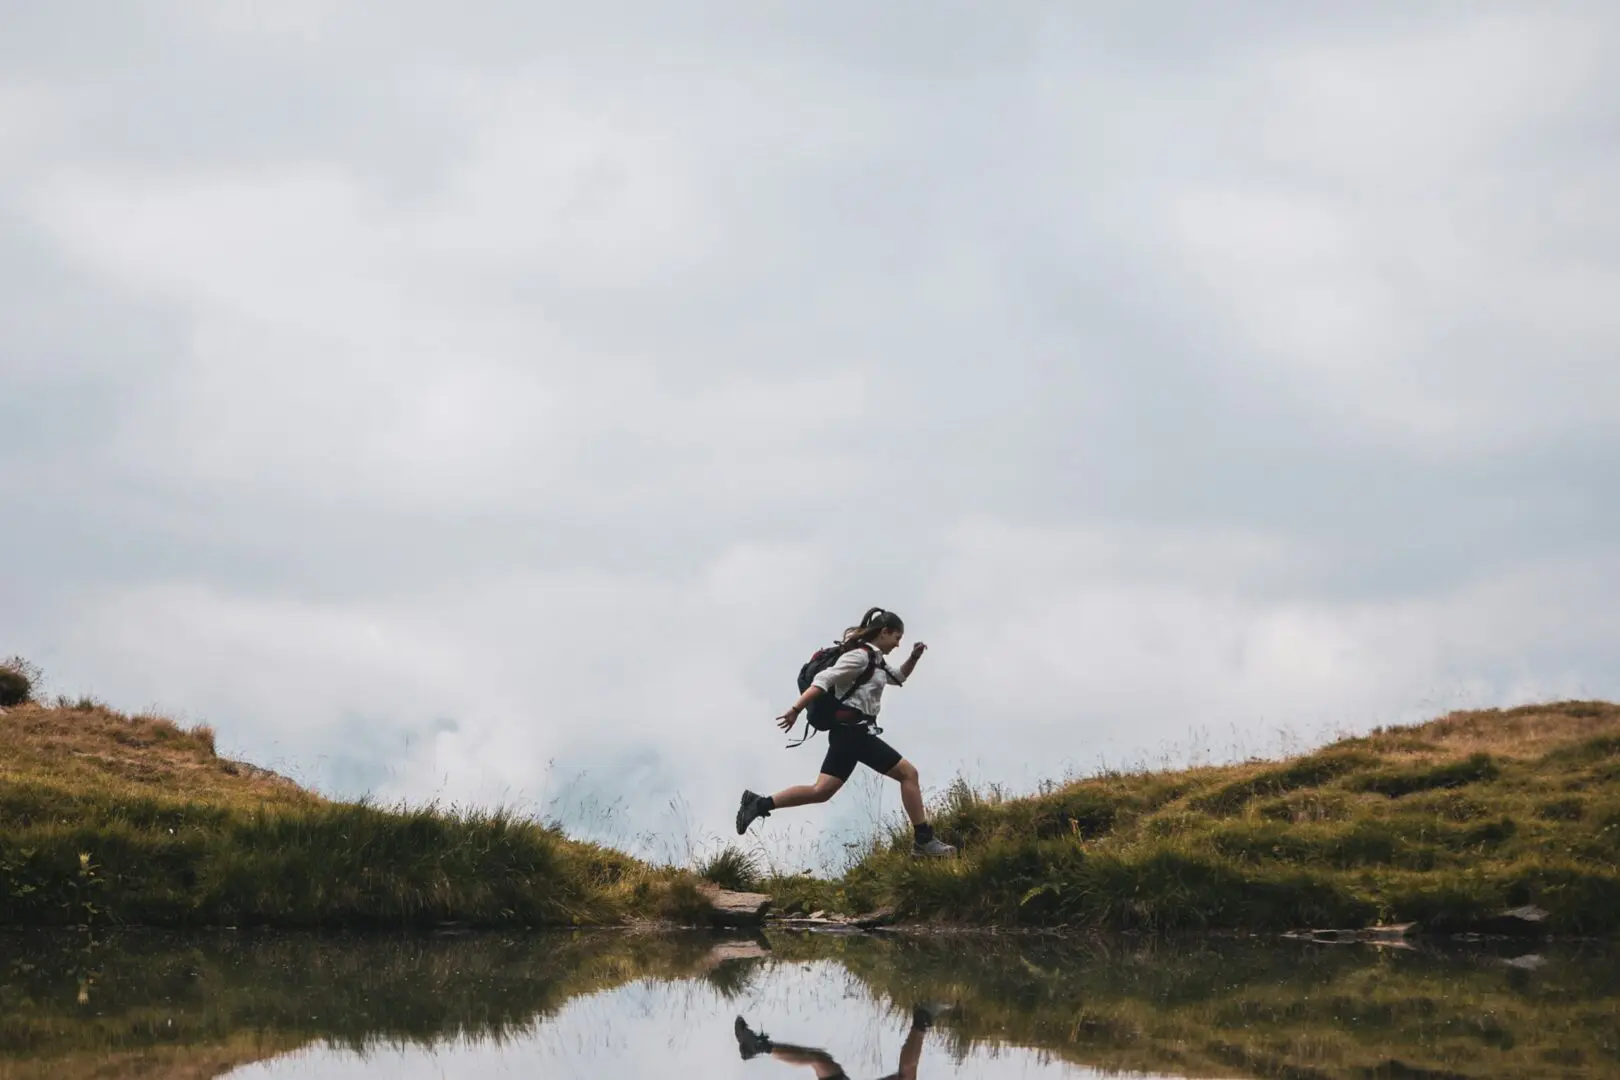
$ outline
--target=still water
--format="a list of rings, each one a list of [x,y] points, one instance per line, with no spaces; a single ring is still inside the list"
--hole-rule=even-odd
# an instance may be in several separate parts
[[[783,1078],[1188,1076],[1325,1078],[1620,1077],[1620,958],[1610,947],[1496,944],[1400,949],[1278,941],[1076,940],[1001,935],[843,935],[772,932],[752,937],[587,933],[378,939],[247,934],[72,936],[0,933],[0,1079],[120,1077],[254,1080],[405,1077]]]

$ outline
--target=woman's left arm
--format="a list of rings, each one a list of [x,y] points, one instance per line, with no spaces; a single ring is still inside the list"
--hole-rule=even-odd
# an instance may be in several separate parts
[[[911,653],[901,666],[899,673],[902,685],[909,678],[927,647],[925,643],[918,642],[914,645]]]

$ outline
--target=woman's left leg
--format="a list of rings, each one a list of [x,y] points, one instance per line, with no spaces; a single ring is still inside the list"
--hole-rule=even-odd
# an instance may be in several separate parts
[[[955,854],[955,848],[938,840],[927,820],[921,792],[919,774],[913,765],[879,737],[868,732],[859,749],[859,760],[875,770],[898,781],[901,786],[902,805],[914,829],[915,840],[913,855],[948,856]]]
[[[858,744],[854,748],[857,760],[883,775],[900,782],[902,803],[908,818],[914,827],[925,824],[926,818],[920,787],[919,775],[915,767],[896,750],[880,737],[867,730],[861,732]]]
[[[884,774],[900,782],[902,804],[909,820],[915,826],[925,823],[926,817],[920,787],[920,779],[917,769],[907,760],[903,758]]]

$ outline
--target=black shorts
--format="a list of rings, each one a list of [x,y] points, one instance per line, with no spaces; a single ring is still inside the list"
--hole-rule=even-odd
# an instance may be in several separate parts
[[[886,775],[902,760],[902,755],[873,732],[867,724],[858,725],[840,722],[828,730],[829,748],[819,771],[847,782],[857,764],[865,764],[877,772]],[[868,720],[852,710],[839,710],[838,716],[851,716]]]

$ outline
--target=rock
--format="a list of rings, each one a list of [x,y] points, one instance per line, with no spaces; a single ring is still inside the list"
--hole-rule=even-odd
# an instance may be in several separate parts
[[[773,916],[771,922],[773,926],[784,929],[808,930],[817,932],[848,933],[879,928],[897,921],[897,913],[891,908],[884,908],[855,917],[817,912],[808,916]]]
[[[1521,938],[1535,936],[1543,932],[1542,923],[1551,915],[1548,911],[1532,904],[1527,904],[1500,912],[1484,920],[1476,927],[1477,931],[1493,937]]]
[[[768,947],[755,940],[735,940],[720,942],[714,945],[698,966],[699,971],[708,972],[728,962],[759,960],[766,958],[770,955]]]
[[[1357,929],[1313,929],[1287,932],[1283,936],[1291,939],[1312,941],[1322,943],[1366,943],[1407,947],[1407,937],[1416,929],[1417,923],[1382,925]]]
[[[1502,963],[1507,966],[1521,970],[1534,971],[1546,965],[1546,958],[1539,954],[1531,953],[1509,959],[1503,959]]]
[[[897,920],[897,913],[894,908],[886,907],[856,917],[853,922],[858,928],[869,929],[890,925]]]
[[[772,901],[769,895],[761,893],[735,892],[712,885],[699,886],[700,891],[709,902],[711,910],[711,920],[715,926],[751,926],[761,924]]]

